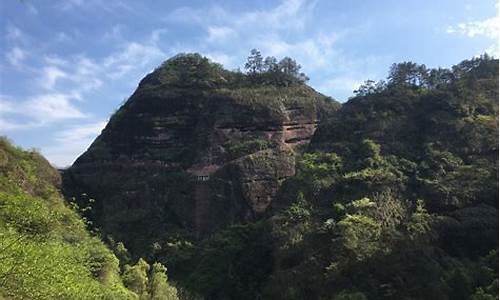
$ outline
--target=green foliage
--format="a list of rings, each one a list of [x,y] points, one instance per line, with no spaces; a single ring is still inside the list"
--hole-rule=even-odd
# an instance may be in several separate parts
[[[245,69],[247,70],[247,75],[250,82],[258,84],[281,86],[286,86],[302,84],[308,81],[309,79],[305,74],[300,72],[301,66],[293,59],[289,57],[285,57],[278,62],[275,57],[267,57],[264,59],[259,51],[255,49],[252,49],[245,65]]]
[[[297,166],[298,174],[295,178],[299,181],[306,193],[316,195],[320,191],[331,186],[338,179],[335,175],[337,174],[338,170],[342,168],[343,164],[342,159],[334,153],[305,153],[302,158],[298,161]]]
[[[256,223],[245,225],[235,225],[221,231],[202,243],[196,254],[195,266],[186,282],[189,289],[207,297],[217,299],[255,299],[262,296],[263,287],[272,268],[272,246],[267,223]]]
[[[247,140],[237,143],[232,142],[228,144],[228,149],[232,159],[238,158],[250,154],[270,148],[273,144],[272,141],[256,138],[258,139]]]
[[[351,215],[347,214],[344,218],[337,223],[338,230],[342,238],[342,246],[358,260],[363,260],[371,256],[378,250],[379,246],[378,240],[379,240],[381,233],[381,226],[371,217],[361,214],[357,214]]]
[[[295,210],[297,196],[307,200],[301,207],[307,207],[307,224],[300,232],[300,243],[294,243],[296,226],[283,226],[292,222],[272,222],[280,238],[275,256],[277,266],[271,277],[270,294],[279,299],[300,299],[310,295],[314,299],[496,299],[498,279],[498,61],[484,55],[449,69],[428,70],[425,66],[409,62],[393,65],[387,83],[367,81],[352,99],[317,130],[309,150],[297,161],[297,174],[284,183],[278,203],[287,203],[272,220],[293,220],[289,212]]]
[[[43,158],[33,152],[27,152],[13,146],[3,138],[0,142],[0,156],[2,160],[0,170],[0,293],[10,299],[130,299],[134,296],[125,289],[119,276],[118,261],[102,242],[88,234],[83,221],[76,212],[67,207],[54,186],[58,181],[58,175]]]
[[[159,263],[154,263],[152,266],[151,275],[149,281],[149,287],[151,298],[151,300],[178,300],[177,292],[176,288],[171,286],[168,284],[167,269],[166,267]]]
[[[124,283],[127,287],[138,295],[140,299],[149,299],[148,288],[147,290],[148,278],[148,274],[150,267],[148,263],[141,258],[134,266],[125,265],[122,278]]]
[[[155,263],[151,266],[145,261],[141,257],[134,266],[125,265],[122,277],[124,284],[138,296],[142,300],[178,300],[177,289],[168,283],[167,270],[161,263]]]
[[[367,300],[367,298],[363,293],[359,292],[340,292],[338,295],[333,298],[333,300]]]
[[[407,230],[409,234],[410,239],[414,240],[419,238],[424,237],[428,234],[431,228],[430,225],[430,221],[431,217],[425,209],[424,206],[423,201],[419,200],[418,199],[416,208],[414,212],[413,212],[407,225]]]
[[[277,242],[281,250],[293,249],[295,247],[300,247],[300,245],[304,240],[304,236],[310,231],[311,223],[311,208],[301,192],[299,193],[295,202],[293,203],[277,217],[273,221],[273,236]]]
[[[171,58],[162,64],[156,75],[159,82],[163,84],[173,85],[176,87],[214,88],[223,84],[229,79],[225,79],[230,75],[221,65],[212,62],[207,58],[196,53],[194,54],[179,54]],[[147,76],[143,82],[147,83],[149,79]]]

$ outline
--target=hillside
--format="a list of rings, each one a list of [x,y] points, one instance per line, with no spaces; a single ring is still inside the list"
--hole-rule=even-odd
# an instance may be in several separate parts
[[[137,265],[150,267],[145,262],[132,266],[126,265],[129,261],[121,257],[121,263],[115,255],[95,234],[87,230],[86,221],[77,213],[89,208],[78,209],[64,200],[59,191],[61,183],[59,172],[55,169],[40,155],[33,151],[25,151],[12,145],[6,139],[0,138],[0,299],[140,299],[152,299],[148,296],[169,291],[162,299],[178,299],[175,290],[167,284],[164,266],[155,264],[150,272],[146,270],[140,271]],[[127,253],[122,244],[117,246],[117,253]],[[148,284],[148,275],[152,285],[143,291],[139,287]],[[157,284],[153,286],[153,277]]]
[[[387,82],[367,82],[336,114],[321,125],[315,134],[307,151],[298,163],[297,175],[287,180],[281,191],[281,202],[288,203],[272,220],[277,242],[274,258],[276,267],[271,276],[270,291],[274,299],[329,299],[333,293],[335,299],[496,299],[498,295],[498,60],[485,56],[460,63],[451,69],[428,70],[423,66],[407,62],[393,65]]]

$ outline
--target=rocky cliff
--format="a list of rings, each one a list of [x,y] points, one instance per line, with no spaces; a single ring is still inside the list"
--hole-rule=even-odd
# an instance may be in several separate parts
[[[82,205],[92,204],[93,208],[88,216],[105,233],[125,242],[131,250],[149,247],[155,240],[178,234],[200,237],[229,224],[254,220],[266,214],[273,198],[283,180],[295,173],[295,155],[308,143],[321,119],[338,108],[338,104],[304,84],[285,86],[252,84],[240,73],[228,71],[198,55],[180,55],[169,60],[142,80],[137,89],[124,105],[114,114],[101,134],[64,174],[64,185],[67,194],[73,197]]]

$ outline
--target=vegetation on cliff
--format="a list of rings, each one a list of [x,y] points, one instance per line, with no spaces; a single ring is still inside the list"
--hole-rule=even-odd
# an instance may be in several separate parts
[[[76,160],[73,166],[64,172],[65,192],[82,206],[90,205],[95,209],[84,213],[102,233],[123,242],[136,258],[151,255],[151,245],[157,242],[162,245],[172,237],[182,237],[191,241],[202,235],[208,235],[231,224],[258,219],[268,205],[283,179],[294,173],[294,153],[299,152],[312,136],[318,123],[339,108],[339,103],[319,93],[298,79],[298,65],[292,60],[286,58],[274,72],[281,82],[267,82],[256,78],[262,76],[268,78],[268,71],[260,68],[248,73],[226,70],[198,54],[180,54],[168,60],[142,80],[135,92],[111,118],[107,126],[86,152]],[[198,181],[203,176],[211,176],[211,180],[202,185]],[[172,274],[176,274],[177,265],[169,265]],[[88,201],[89,197],[96,200],[92,205]]]
[[[147,268],[140,274],[140,278],[132,274],[137,267],[123,266],[121,271],[119,261],[110,249],[93,233],[89,233],[86,228],[86,221],[79,216],[77,209],[65,201],[59,193],[60,175],[41,155],[34,151],[25,151],[11,145],[6,139],[0,138],[0,298],[13,299],[172,299],[177,299],[175,288],[168,283],[166,276],[166,269],[160,264],[155,264],[150,272]],[[135,288],[138,281],[145,285],[141,290]],[[141,266],[149,267],[144,261],[140,261]],[[157,293],[168,296],[156,297]]]
[[[320,126],[310,145],[308,153],[304,154],[298,164],[297,174],[284,184],[280,201],[287,203],[273,218],[276,245],[275,266],[268,286],[273,299],[498,299],[498,60],[484,56],[463,62],[449,70],[430,70],[412,63],[395,64],[391,69],[387,83],[367,83],[331,118]]]

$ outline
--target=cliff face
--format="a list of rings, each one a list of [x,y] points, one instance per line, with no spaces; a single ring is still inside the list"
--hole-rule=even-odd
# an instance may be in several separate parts
[[[265,214],[281,182],[294,174],[295,154],[308,143],[322,117],[336,110],[338,104],[303,84],[284,87],[238,84],[237,73],[229,72],[197,56],[173,58],[142,80],[138,88],[125,104],[113,115],[105,129],[89,148],[64,174],[65,191],[83,205],[95,198],[93,209],[88,217],[106,233],[126,242],[131,249],[148,246],[158,238],[177,233],[194,235],[199,237],[232,223],[253,220]]]

